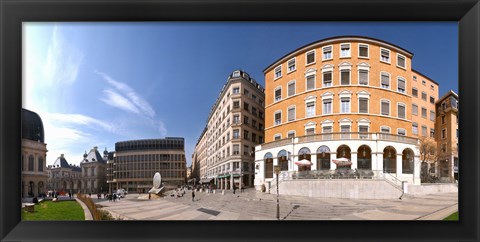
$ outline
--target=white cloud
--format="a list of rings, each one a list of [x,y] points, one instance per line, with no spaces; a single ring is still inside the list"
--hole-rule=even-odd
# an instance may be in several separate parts
[[[120,82],[115,80],[108,75],[102,72],[95,71],[95,73],[103,77],[107,82],[118,90],[121,94],[108,89],[104,91],[109,98],[109,102],[103,101],[112,106],[136,113],[141,113],[146,116],[152,118],[155,116],[155,112],[151,106],[147,101],[134,91],[134,89],[129,86],[125,83]],[[121,107],[124,105],[129,105],[126,107]]]
[[[108,89],[103,91],[106,97],[107,98],[100,98],[100,100],[109,105],[123,110],[137,114],[140,114],[140,111],[131,101],[113,90]]]
[[[77,78],[79,68],[84,58],[84,54],[76,47],[68,43],[68,40],[66,40],[59,30],[58,26],[55,26],[52,33],[51,41],[49,45],[47,55],[47,59],[43,68],[44,80],[51,85],[60,84],[72,84]]]
[[[99,127],[104,130],[110,132],[115,133],[117,132],[117,128],[112,124],[84,115],[80,114],[72,114],[52,113],[45,114],[49,120],[49,121],[54,122],[59,122],[62,124],[74,124],[87,126],[91,128],[95,128]]]

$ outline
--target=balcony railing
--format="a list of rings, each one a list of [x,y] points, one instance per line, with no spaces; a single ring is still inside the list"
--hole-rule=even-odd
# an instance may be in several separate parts
[[[342,132],[340,133],[329,133],[309,135],[297,137],[297,141],[294,143],[297,144],[321,141],[349,140],[359,140],[382,141],[387,141],[398,142],[417,145],[419,139],[410,137],[399,135],[380,133],[349,132]],[[274,141],[260,145],[263,150],[264,149],[273,148],[291,144],[294,139],[290,138],[283,139]]]

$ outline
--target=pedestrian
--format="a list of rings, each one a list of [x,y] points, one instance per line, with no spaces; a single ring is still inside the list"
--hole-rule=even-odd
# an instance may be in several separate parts
[[[148,198],[150,201],[151,197],[151,193],[148,194]]]
[[[89,198],[91,198],[91,193],[89,193]]]
[[[235,184],[233,184],[233,194],[235,194],[236,188]]]
[[[115,192],[113,195],[113,201],[116,202],[117,196],[117,195]]]
[[[241,185],[241,194],[244,190],[244,186],[245,186],[243,182]]]
[[[195,191],[193,188],[192,190],[192,202],[194,202],[195,195]]]

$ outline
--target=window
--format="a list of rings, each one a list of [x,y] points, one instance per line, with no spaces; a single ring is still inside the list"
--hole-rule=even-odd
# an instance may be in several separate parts
[[[397,66],[401,67],[402,68],[406,68],[406,60],[405,56],[398,54],[397,55]]]
[[[405,119],[406,115],[405,104],[399,103],[397,105],[397,115],[400,119],[401,118]]]
[[[240,77],[240,71],[237,71],[233,72],[232,78],[233,77]]]
[[[368,72],[369,74],[368,70],[364,70],[360,69],[359,72],[359,81],[358,79],[359,85],[368,85]]]
[[[422,98],[421,96],[422,100],[426,101],[427,99],[427,94],[424,92],[422,92]]]
[[[246,130],[244,130],[244,139],[249,139],[249,132]]]
[[[417,81],[417,78],[414,74],[413,79],[415,81]]]
[[[350,44],[341,44],[340,46],[341,54],[340,52],[340,57],[349,57],[351,56],[350,49]]]
[[[390,75],[388,73],[384,72],[382,72],[381,75],[381,87],[384,88],[389,89],[390,85]]]
[[[34,158],[31,154],[28,159],[28,171],[34,171]]]
[[[332,112],[332,99],[327,99],[323,100],[323,114],[331,114]]]
[[[240,151],[239,149],[239,145],[238,144],[234,144],[232,148],[233,155],[239,155]]]
[[[442,122],[440,123],[445,124],[445,116],[444,114],[441,118],[441,119]]]
[[[434,138],[434,133],[435,133],[433,128],[430,128],[430,137],[433,138]]]
[[[343,125],[339,126],[341,127],[341,138],[349,138],[350,136],[350,125]]]
[[[390,133],[390,128],[386,126],[381,126],[380,131],[382,133]]]
[[[326,126],[322,128],[322,133],[332,133],[332,127],[330,126]]]
[[[342,70],[340,71],[341,75],[341,85],[349,85],[350,83],[350,70]]]
[[[444,143],[442,144],[441,145],[441,150],[444,154],[445,153],[447,149],[446,148],[446,144]]]
[[[341,113],[350,113],[350,98],[346,97],[342,97],[344,98],[341,98]]]
[[[434,88],[435,90],[434,85],[430,85],[431,90],[434,90]]]
[[[390,63],[390,51],[386,49],[381,48],[381,56],[380,60],[383,62]]]
[[[322,60],[327,60],[332,59],[332,46],[327,46],[322,48],[323,53]]]
[[[44,158],[40,157],[38,159],[38,170],[39,172],[43,172],[43,165],[44,167],[43,163],[43,159]]]
[[[446,138],[446,129],[442,129],[441,134],[441,138],[444,139]]]
[[[295,120],[295,113],[296,109],[295,107],[292,107],[288,108],[288,121],[292,121]]]
[[[406,130],[404,129],[398,129],[397,132],[398,135],[405,136],[406,134]]]
[[[233,124],[239,124],[240,122],[240,120],[239,115],[234,115],[233,118]]]
[[[296,85],[295,81],[293,81],[289,83],[288,86],[288,92],[287,90],[288,94],[286,95],[290,96],[295,95],[295,91]]]
[[[412,125],[412,134],[414,135],[418,135],[418,124],[415,122],[413,122]]]
[[[244,103],[244,110],[250,111],[249,110],[249,104],[245,102]]]
[[[239,101],[234,101],[233,104],[233,108],[240,108]]]
[[[233,94],[238,94],[240,89],[241,88],[236,87],[234,88],[233,89]]]
[[[277,79],[281,77],[282,75],[281,65],[277,67],[276,67],[274,71],[274,79]]]
[[[412,104],[412,115],[418,115],[418,105],[414,104]]]
[[[422,136],[426,137],[427,135],[427,127],[426,126],[422,126]]]
[[[368,113],[368,98],[359,98],[359,113]]]
[[[261,111],[259,111],[259,117],[263,119],[264,118],[264,114],[263,116],[264,113]]]
[[[295,136],[295,131],[289,131],[287,134],[287,138],[294,138]]]
[[[234,129],[233,132],[233,139],[238,139],[239,137],[239,130],[238,129]]]
[[[310,75],[306,77],[306,91],[315,89],[315,75]]]
[[[249,91],[246,89],[244,89],[244,95],[249,96]]]
[[[430,111],[430,120],[433,121],[435,120],[435,112],[434,111]]]
[[[275,123],[275,125],[277,125],[281,124],[281,111],[277,111],[274,115]]]
[[[422,85],[426,85],[426,81],[424,80],[422,80]]]
[[[387,115],[391,114],[389,113],[390,109],[389,104],[390,104],[388,100],[382,100],[381,103],[381,115]]]
[[[257,109],[256,108],[252,106],[252,110],[251,113],[255,116],[257,116]]]
[[[281,134],[275,134],[274,136],[274,140],[280,140],[281,138]]]
[[[422,118],[427,118],[427,109],[423,107],[422,108],[421,112],[422,110]]]
[[[433,104],[435,103],[435,98],[432,96],[430,96],[430,103]]]
[[[281,87],[280,87],[276,89],[275,92],[275,101],[280,101],[281,99]]]
[[[316,129],[312,128],[307,128],[305,131],[305,135],[313,135],[314,134],[314,130]]]
[[[418,97],[418,89],[416,88],[412,88],[412,96],[417,97]]]
[[[308,65],[314,63],[315,63],[315,50],[311,50],[313,51],[307,52],[306,57],[306,65]]]
[[[323,73],[323,86],[326,87],[332,86],[332,71],[327,71]]]
[[[405,93],[405,79],[404,79],[400,77],[398,77],[397,82],[397,91],[401,93]]]
[[[369,128],[367,125],[359,125],[359,128],[360,138],[368,138],[368,133],[367,135]]]
[[[311,117],[315,116],[315,102],[310,102],[306,103],[306,117]]]
[[[244,124],[247,124],[248,126],[249,122],[249,117],[248,116],[244,116],[244,120],[243,118],[244,122]]]
[[[359,57],[364,58],[368,58],[369,56],[369,46],[365,44],[359,44]]]
[[[296,70],[296,59],[294,58],[288,61],[288,72],[291,72]]]

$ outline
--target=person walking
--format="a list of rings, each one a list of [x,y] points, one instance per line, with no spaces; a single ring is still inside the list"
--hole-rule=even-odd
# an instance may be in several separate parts
[[[235,184],[233,184],[233,194],[235,194],[236,188]]]
[[[195,191],[193,188],[192,190],[192,202],[194,202],[195,195]]]

